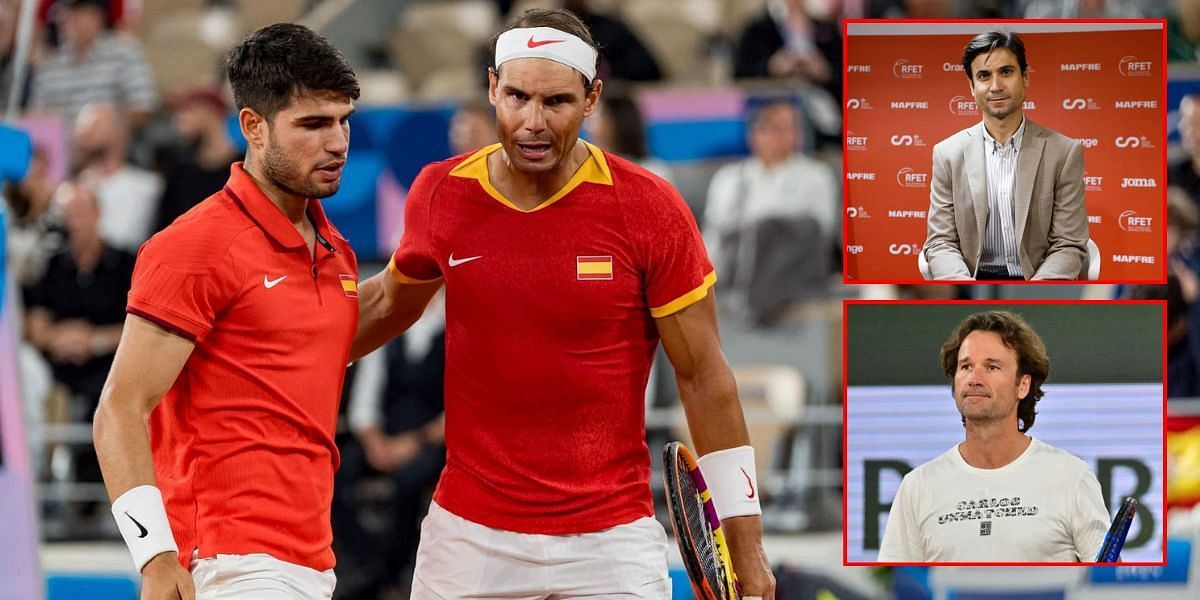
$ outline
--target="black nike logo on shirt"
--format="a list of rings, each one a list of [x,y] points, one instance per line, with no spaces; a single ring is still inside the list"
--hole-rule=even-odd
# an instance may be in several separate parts
[[[126,516],[137,526],[140,532],[138,536],[140,538],[145,538],[148,534],[148,530],[140,523],[127,512],[125,512]]]

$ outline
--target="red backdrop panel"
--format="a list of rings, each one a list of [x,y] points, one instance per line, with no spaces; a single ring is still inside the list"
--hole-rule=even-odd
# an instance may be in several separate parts
[[[1086,198],[1090,235],[1101,251],[1101,280],[1161,280],[1165,275],[1162,253],[1165,228],[1163,37],[1162,30],[1020,32],[1025,43],[1030,75],[1024,110],[1028,119],[1080,141],[1085,149]],[[923,24],[929,35],[851,35],[847,37],[845,132],[846,280],[920,280],[916,256],[925,240],[933,145],[953,134],[982,120],[961,65],[962,49],[974,34],[938,34],[939,24]]]

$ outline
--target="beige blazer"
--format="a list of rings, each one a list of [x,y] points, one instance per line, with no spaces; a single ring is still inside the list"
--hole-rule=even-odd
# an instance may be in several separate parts
[[[1035,124],[1026,118],[1025,131],[1020,150],[1014,184],[1015,226],[1022,271],[1026,279],[1086,279],[1088,227],[1084,195],[1084,163],[1082,146],[1077,141]],[[934,146],[929,210],[927,217],[927,237],[923,250],[933,279],[960,280],[974,277],[979,263],[989,210],[983,135],[983,123],[979,123],[948,138]]]

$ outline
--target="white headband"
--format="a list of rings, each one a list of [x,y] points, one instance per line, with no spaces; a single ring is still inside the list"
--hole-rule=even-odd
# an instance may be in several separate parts
[[[594,48],[575,35],[551,27],[536,27],[511,29],[498,36],[496,47],[495,64],[497,68],[505,62],[522,58],[543,58],[569,66],[584,75],[590,83],[595,77],[597,52]]]

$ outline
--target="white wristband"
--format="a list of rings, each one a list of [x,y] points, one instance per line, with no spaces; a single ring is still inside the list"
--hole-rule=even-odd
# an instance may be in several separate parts
[[[697,461],[711,495],[717,515],[720,520],[740,516],[761,515],[761,510],[753,450],[752,446],[741,446],[713,452],[700,457]]]
[[[143,485],[128,490],[112,503],[112,512],[122,535],[131,553],[136,570],[140,573],[145,564],[160,553],[178,551],[168,519],[160,490],[156,486]]]

